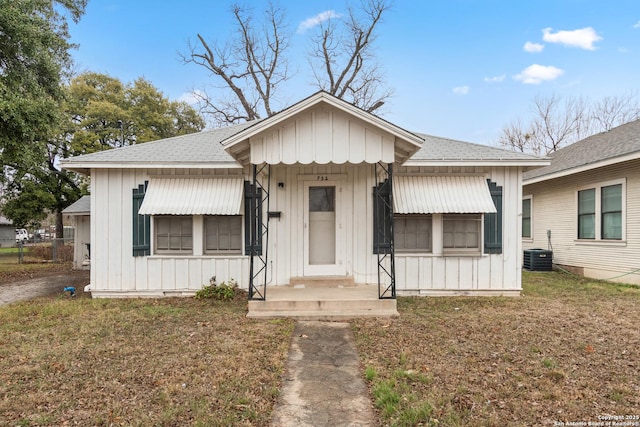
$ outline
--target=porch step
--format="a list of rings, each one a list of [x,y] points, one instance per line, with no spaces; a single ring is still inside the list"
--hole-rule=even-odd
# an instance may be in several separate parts
[[[294,277],[290,278],[290,286],[295,287],[326,287],[331,288],[354,287],[355,285],[353,276],[306,276],[302,277]]]
[[[266,294],[266,301],[249,301],[248,318],[293,318],[299,320],[318,320],[339,321],[365,317],[393,317],[398,316],[396,299],[377,299],[377,286],[356,285],[346,288],[303,288],[288,286],[268,288]]]

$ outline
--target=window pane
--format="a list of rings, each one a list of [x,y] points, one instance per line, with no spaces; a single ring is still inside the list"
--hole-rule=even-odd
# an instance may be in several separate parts
[[[578,191],[578,214],[584,214],[595,213],[595,195],[596,197],[595,189],[587,189],[589,190]]]
[[[522,236],[527,238],[531,237],[531,199],[522,199]]]
[[[227,253],[240,253],[242,246],[242,217],[238,216],[206,216],[204,221],[205,231],[205,240],[204,244],[206,253],[224,252]]]
[[[443,247],[446,249],[479,249],[480,245],[480,215],[448,215],[443,218]]]
[[[335,187],[309,187],[309,212],[334,212],[335,192]]]
[[[155,218],[155,247],[158,252],[192,252],[193,245],[192,242],[192,217],[188,216],[164,216]]]
[[[602,218],[602,239],[622,239],[622,216],[621,212],[613,212],[611,213],[603,213]]]
[[[431,228],[432,224],[430,215],[394,215],[394,241],[396,250],[408,252],[431,252]]]
[[[523,199],[522,204],[523,219],[524,218],[530,218],[531,216],[531,199]]]
[[[522,223],[522,237],[531,237],[531,222],[530,218],[524,218],[523,216]]]
[[[578,239],[595,239],[595,214],[590,214],[588,215],[580,215],[578,221]]]
[[[611,212],[621,212],[622,208],[622,185],[613,185],[615,186],[602,187],[602,213]]]

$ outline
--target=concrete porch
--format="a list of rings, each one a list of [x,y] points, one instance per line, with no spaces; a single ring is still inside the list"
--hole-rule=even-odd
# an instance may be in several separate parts
[[[316,320],[339,321],[365,317],[393,317],[398,316],[396,299],[378,299],[378,285],[358,285],[343,278],[334,280],[325,278],[318,280],[310,278],[303,280],[295,279],[290,286],[267,287],[266,294],[266,301],[249,301],[247,318],[293,318],[299,320]]]

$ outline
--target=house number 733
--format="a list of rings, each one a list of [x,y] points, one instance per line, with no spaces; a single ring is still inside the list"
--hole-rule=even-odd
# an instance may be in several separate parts
[[[317,181],[328,181],[328,176],[319,176],[321,175],[317,176]]]

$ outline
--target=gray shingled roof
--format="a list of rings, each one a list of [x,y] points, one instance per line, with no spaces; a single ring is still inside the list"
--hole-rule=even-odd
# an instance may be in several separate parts
[[[590,165],[595,165],[600,162],[635,153],[640,153],[640,120],[636,120],[601,133],[586,138],[550,154],[552,165],[530,171],[524,174],[524,181],[569,170]]]
[[[91,196],[85,195],[75,202],[63,210],[63,214],[72,215],[87,214],[90,212],[91,200]]]
[[[235,163],[235,159],[226,152],[220,143],[231,136],[253,125],[255,121],[241,124],[164,139],[140,144],[83,155],[65,159],[64,164],[71,167],[75,164],[79,164],[88,162],[103,163],[197,163],[228,162]]]
[[[5,217],[1,215],[0,216],[0,225],[11,225],[13,224],[10,220]]]
[[[511,151],[494,147],[467,142],[418,133],[414,133],[423,138],[424,142],[420,150],[409,159],[412,160],[504,160],[540,160],[540,158],[535,156]]]

